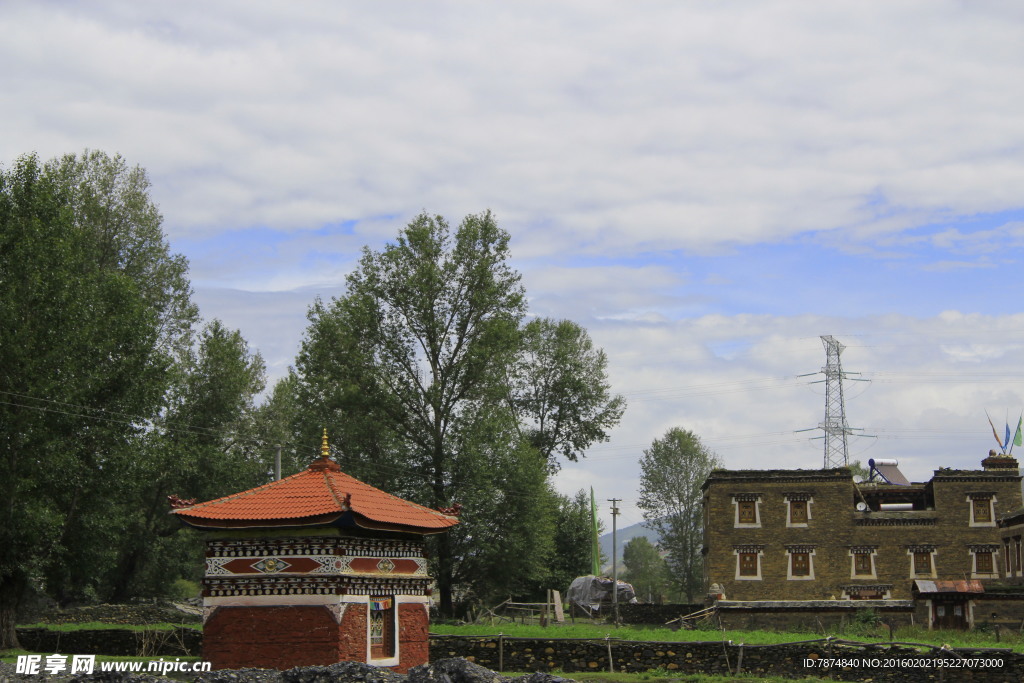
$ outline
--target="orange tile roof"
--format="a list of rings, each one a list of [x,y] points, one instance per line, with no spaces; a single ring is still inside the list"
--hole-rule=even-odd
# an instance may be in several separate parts
[[[356,524],[373,528],[405,527],[424,533],[440,531],[459,523],[454,517],[399,498],[362,482],[344,473],[332,459],[322,457],[300,473],[245,491],[210,501],[176,509],[171,512],[198,526],[264,526],[245,522],[266,522],[268,527],[286,524],[315,524],[332,522],[347,511],[354,513]]]

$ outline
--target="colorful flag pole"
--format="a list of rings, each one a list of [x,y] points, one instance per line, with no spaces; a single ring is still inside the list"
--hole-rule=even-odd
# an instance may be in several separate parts
[[[999,436],[997,431],[992,422],[991,418],[988,414],[986,409],[986,416],[990,424],[992,431],[994,437],[997,443],[1000,447],[1002,452],[1005,453],[1005,448],[1001,439]]]
[[[1022,435],[1022,424],[1024,424],[1024,411],[1019,418],[1017,427],[1015,435],[1012,444],[1010,448],[1010,454],[1012,454],[1013,447],[1014,445],[1019,446],[1024,445],[1024,435]]]

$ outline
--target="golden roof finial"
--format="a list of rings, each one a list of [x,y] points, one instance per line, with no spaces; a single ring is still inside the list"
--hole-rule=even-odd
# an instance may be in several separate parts
[[[321,458],[329,458],[329,449],[327,431],[325,427],[323,431],[321,450]]]

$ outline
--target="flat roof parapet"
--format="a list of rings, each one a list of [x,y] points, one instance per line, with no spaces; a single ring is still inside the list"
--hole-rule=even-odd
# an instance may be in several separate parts
[[[897,610],[914,610],[914,600],[838,600],[757,600],[753,601],[719,600],[714,603],[719,610],[756,611],[854,611],[870,608],[886,611]]]
[[[852,480],[852,471],[848,468],[833,468],[831,469],[783,469],[761,470],[737,470],[715,469],[708,476],[706,483],[713,480],[748,481],[766,482],[770,480],[778,482],[792,482],[807,481]]]

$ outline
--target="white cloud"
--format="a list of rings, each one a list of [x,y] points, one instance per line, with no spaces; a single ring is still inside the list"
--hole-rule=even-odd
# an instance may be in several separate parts
[[[8,3],[0,6],[0,20],[10,29],[0,45],[0,109],[8,135],[0,138],[0,161],[35,150],[44,158],[89,147],[120,153],[149,170],[172,244],[188,245],[203,314],[222,318],[262,351],[276,377],[293,361],[312,297],[337,295],[363,244],[376,248],[421,209],[458,219],[490,207],[513,236],[512,249],[536,314],[578,319],[608,352],[613,383],[632,403],[612,442],[559,476],[566,491],[594,483],[600,497],[635,499],[636,458],[642,448],[672,425],[693,428],[734,467],[817,466],[822,448],[792,431],[821,421],[824,396],[792,376],[817,370],[825,361],[818,335],[832,333],[847,344],[848,369],[882,374],[848,405],[851,423],[879,430],[877,441],[858,441],[856,455],[900,453],[912,478],[924,478],[938,465],[973,466],[989,448],[980,411],[1020,410],[1014,360],[1024,342],[1013,263],[1021,241],[1019,188],[1024,184],[1024,52],[1022,7],[941,0],[890,2],[641,2],[381,4],[372,2],[244,3]],[[907,278],[865,268],[871,259],[897,259]],[[1008,315],[984,315],[997,297],[1007,302]],[[1008,214],[979,225],[962,218]],[[708,273],[694,254],[717,259]],[[852,317],[856,305],[878,315]]]
[[[688,5],[650,2],[476,7],[443,3],[400,11],[373,4],[308,3],[300,9],[270,3],[121,7],[42,4],[7,6],[6,23],[20,27],[0,50],[10,65],[0,105],[15,115],[20,131],[0,146],[5,159],[33,148],[46,155],[92,146],[121,152],[150,169],[173,235],[185,235],[260,224],[287,230],[380,214],[408,215],[425,207],[454,216],[491,207],[525,233],[554,220],[557,232],[537,232],[531,244],[554,254],[570,246],[587,253],[706,247],[719,243],[752,243],[809,230],[886,227],[885,206],[960,212],[994,211],[1017,206],[1024,165],[1017,151],[1024,140],[1023,97],[1012,85],[1024,76],[1019,14],[957,3],[788,3]],[[865,204],[872,195],[884,200],[879,208]]]

